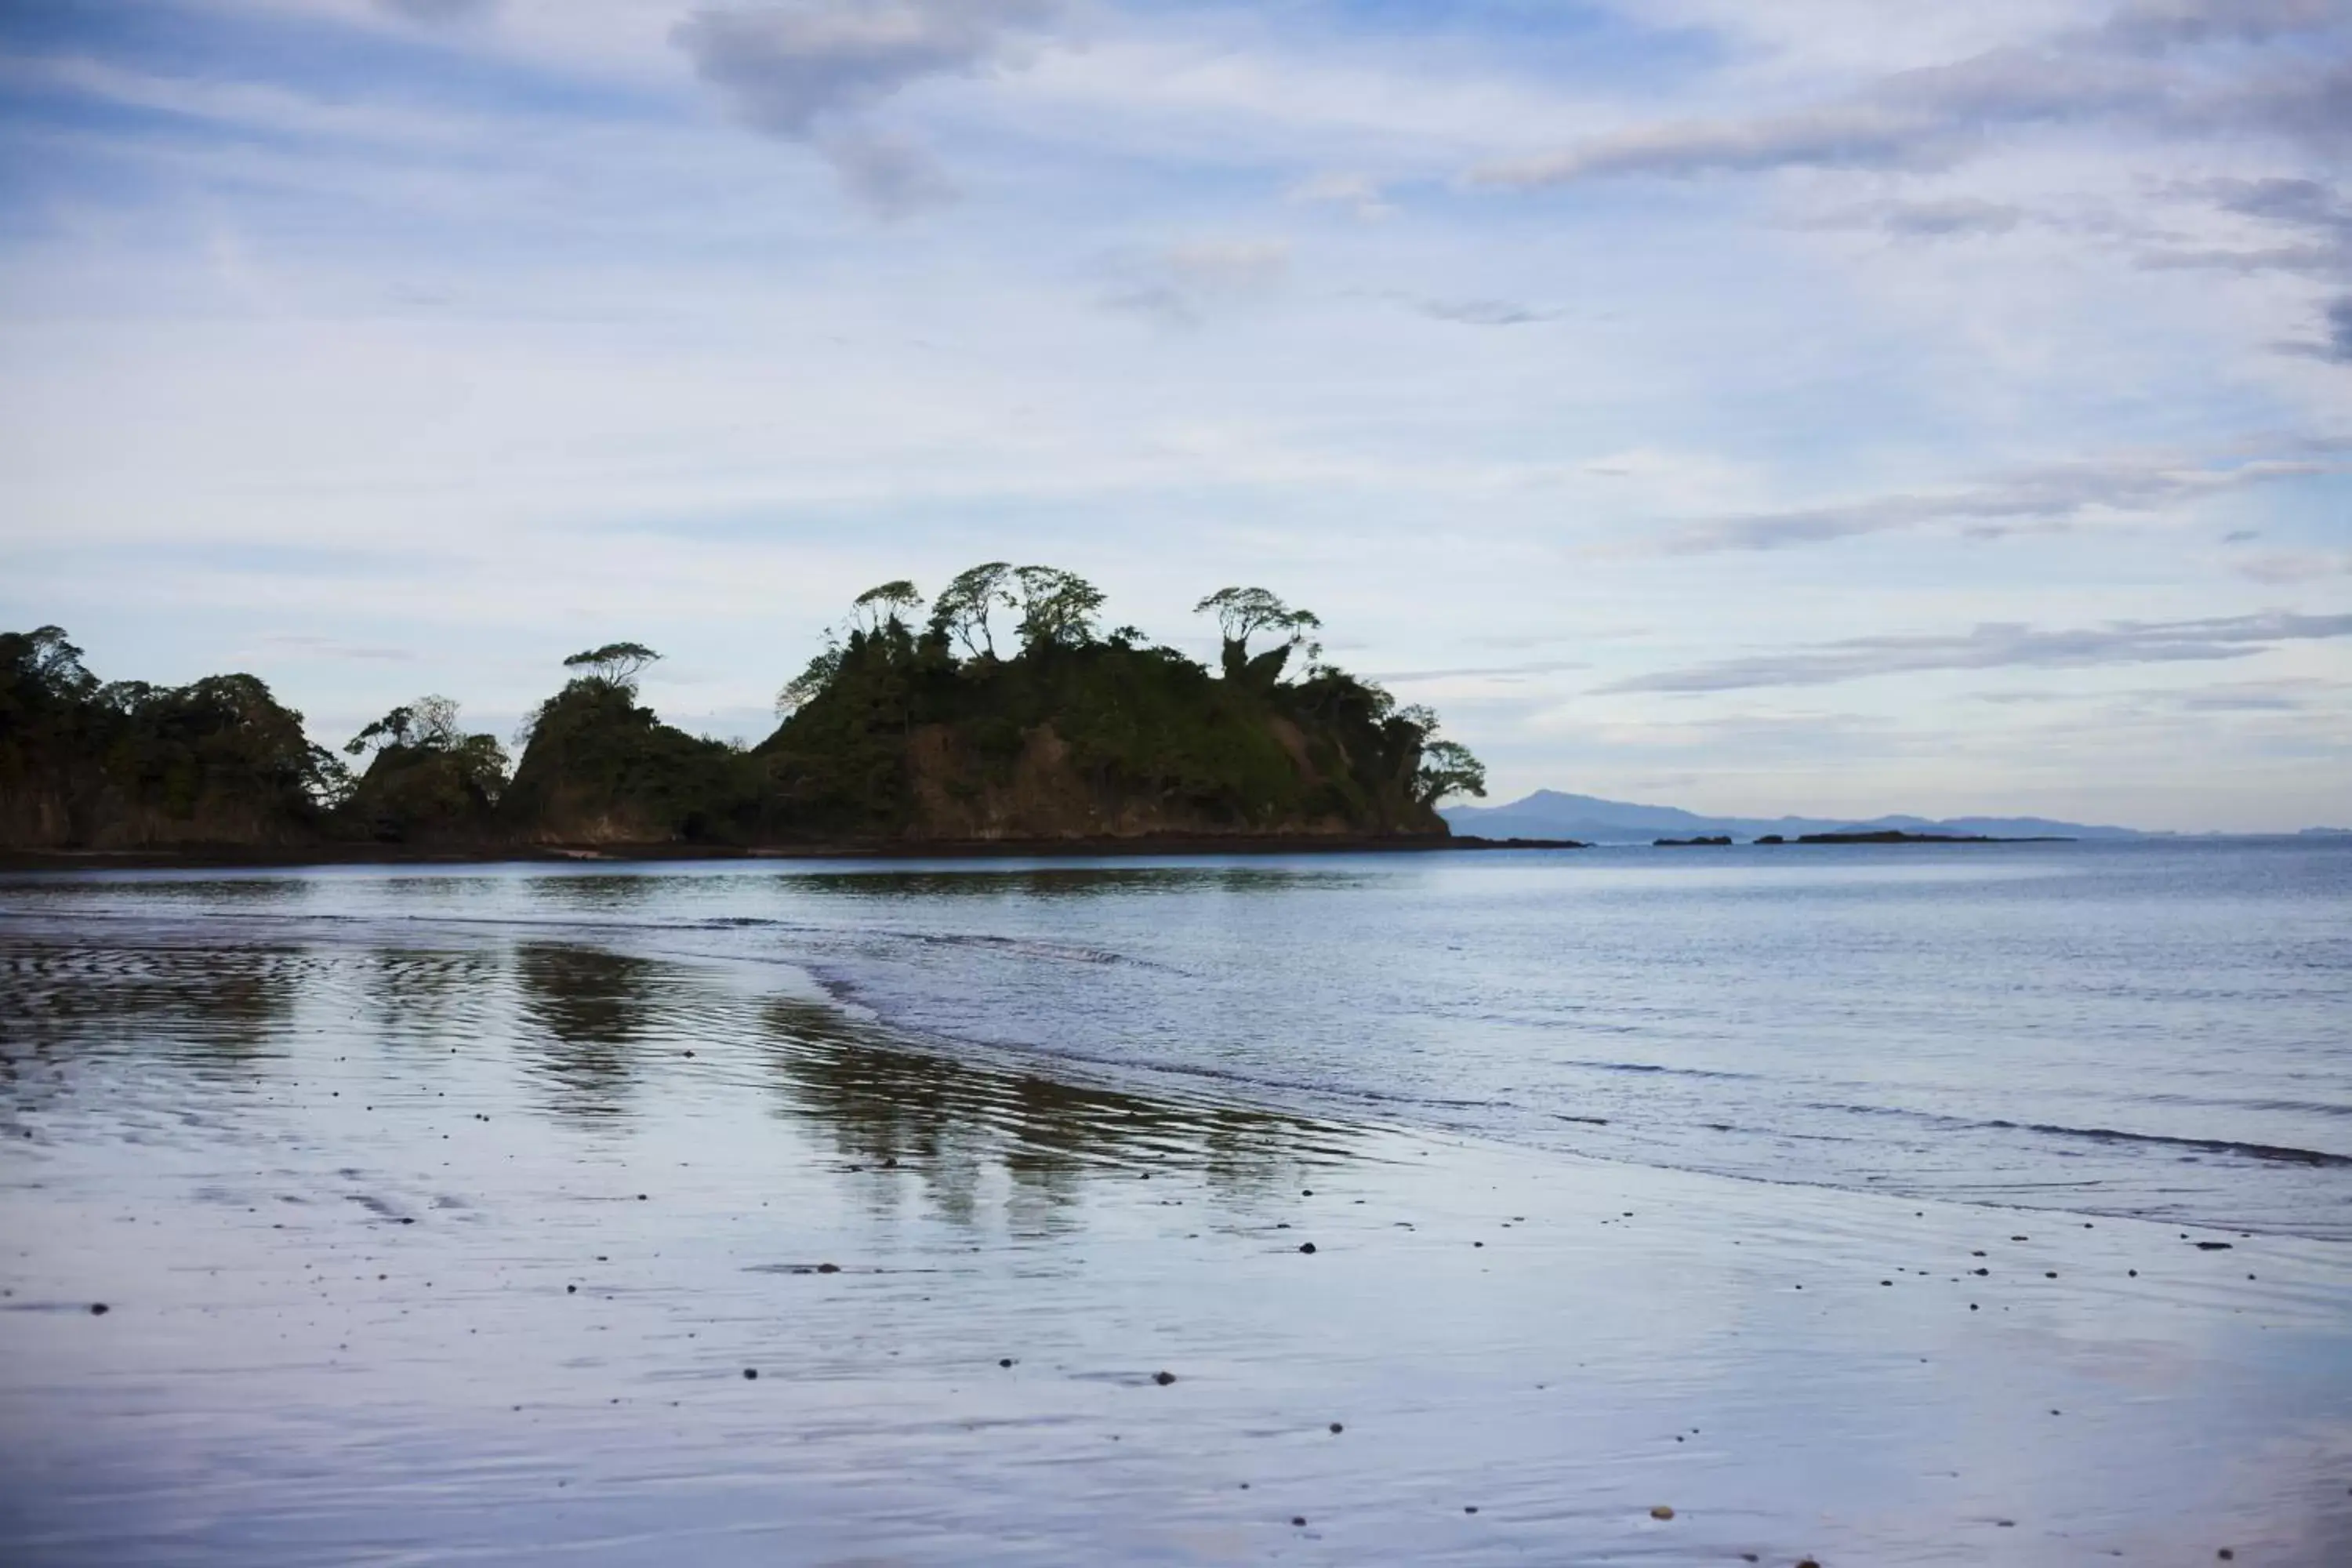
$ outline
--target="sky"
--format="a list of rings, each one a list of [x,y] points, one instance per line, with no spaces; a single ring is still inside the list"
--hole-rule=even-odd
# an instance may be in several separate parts
[[[689,731],[749,737],[860,589],[999,558],[1075,569],[1109,593],[1108,618],[1204,656],[1214,641],[1193,602],[1224,584],[1263,584],[1322,616],[1328,658],[1437,711],[1489,765],[1494,801],[1540,786],[1737,814],[2025,813],[2189,831],[2352,822],[2352,0],[1270,0],[1234,6],[1064,0],[0,0],[0,626],[63,625],[101,677],[176,681],[234,668],[263,676],[329,745],[425,691],[507,735],[584,646],[631,637],[662,650],[645,699]]]

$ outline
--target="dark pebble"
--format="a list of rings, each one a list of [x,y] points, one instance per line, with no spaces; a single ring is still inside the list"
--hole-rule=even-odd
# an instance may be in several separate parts
[[[756,1380],[759,1375],[758,1369],[746,1367],[743,1371],[742,1375],[747,1380]]]
[[[642,1193],[636,1194],[637,1201],[648,1201],[648,1194]]]
[[[1329,1431],[1334,1434],[1339,1434],[1344,1430],[1343,1424],[1335,1421],[1329,1424]]]
[[[2217,1551],[2217,1559],[2223,1561],[2230,1561],[2234,1560],[2234,1553],[2232,1550],[2228,1548],[2221,1548]]]
[[[1301,1244],[1297,1250],[1302,1254],[1312,1255],[1318,1251],[1316,1244],[1310,1242]]]
[[[2232,1244],[2220,1241],[2200,1241],[2195,1244],[2199,1249],[2210,1251],[2232,1249]]]
[[[1007,1357],[1000,1359],[999,1364],[1001,1368],[1011,1368],[1014,1363],[1012,1358]]]
[[[1174,1373],[1163,1370],[1153,1373],[1153,1382],[1161,1386],[1166,1386],[1173,1384],[1177,1380]]]
[[[1304,1527],[1307,1522],[1303,1516],[1294,1516],[1291,1521],[1291,1524],[1295,1527]]]
[[[1464,1511],[1467,1514],[1475,1515],[1478,1511],[1478,1508],[1475,1505],[1465,1505]]]
[[[103,1316],[110,1310],[108,1304],[101,1302],[91,1303],[89,1310],[92,1316]]]
[[[829,1262],[825,1262],[818,1265],[815,1271],[820,1274],[835,1274],[840,1272],[839,1265]]]
[[[567,1284],[566,1289],[566,1294],[575,1294],[577,1289],[576,1284]]]

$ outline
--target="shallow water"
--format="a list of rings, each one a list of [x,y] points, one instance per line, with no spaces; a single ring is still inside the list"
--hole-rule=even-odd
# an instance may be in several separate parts
[[[2329,846],[2192,844],[1386,858],[1098,865],[600,867],[20,879],[0,883],[0,1537],[23,1562],[404,1562],[520,1555],[591,1562],[1540,1561],[2011,1563],[2352,1561],[2352,854]]]

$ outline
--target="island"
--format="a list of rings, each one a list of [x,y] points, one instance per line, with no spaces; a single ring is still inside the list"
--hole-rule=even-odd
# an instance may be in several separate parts
[[[99,680],[61,627],[0,635],[0,853],[289,859],[542,856],[1176,852],[1506,847],[1451,833],[1435,807],[1449,795],[1484,795],[1485,770],[1469,750],[1440,735],[1437,716],[1322,659],[1317,616],[1259,587],[1225,587],[1195,606],[1217,624],[1221,658],[1214,669],[1129,626],[1101,630],[1102,592],[1074,573],[991,561],[959,574],[929,600],[906,579],[864,592],[777,700],[778,726],[756,745],[691,735],[639,701],[640,679],[662,656],[642,643],[612,641],[565,658],[565,682],[528,718],[515,761],[494,735],[467,730],[457,702],[436,694],[397,706],[331,752],[251,673],[211,676],[182,687]],[[1575,839],[1510,842],[1511,848],[1581,848]]]

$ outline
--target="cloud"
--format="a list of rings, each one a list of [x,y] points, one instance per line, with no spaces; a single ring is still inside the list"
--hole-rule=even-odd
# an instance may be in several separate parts
[[[1185,241],[1150,251],[1128,253],[1111,258],[1107,268],[1118,281],[1097,300],[1103,308],[1149,318],[1169,327],[1197,327],[1213,303],[1264,293],[1279,285],[1287,273],[1291,247],[1287,241],[1269,239]]]
[[[793,0],[782,4],[743,9],[695,10],[671,30],[671,42],[689,57],[698,76],[723,94],[748,122],[772,134],[801,141],[813,137],[820,121],[868,109],[925,76],[971,74],[1013,57],[1020,34],[1052,20],[1060,9],[1052,0]]]
[[[2333,149],[2352,138],[2352,68],[2299,58],[2243,70],[2228,88],[2215,89],[2200,60],[2171,58],[2212,47],[2266,45],[2281,38],[2343,30],[2352,18],[2339,0],[2178,0],[2126,6],[2097,28],[2063,34],[2038,47],[2002,46],[1953,62],[1897,71],[1851,93],[1805,105],[1738,117],[1677,120],[1630,126],[1539,156],[1490,162],[1471,170],[1471,183],[1531,190],[1602,177],[1637,175],[1675,177],[1804,168],[1890,170],[1943,169],[1982,148],[1990,131],[2006,126],[2124,118],[2168,132],[2208,135],[2251,130]]]
[[[1848,503],[1733,517],[1689,528],[1668,536],[1659,547],[1671,555],[1773,550],[1922,527],[1957,525],[1976,537],[1997,536],[2028,524],[2062,525],[2101,512],[2149,513],[2178,503],[2251,484],[2341,471],[2345,464],[2324,457],[2258,459],[2219,465],[2159,454],[2021,468],[1983,483],[1938,493],[1903,492]]]
[[[875,216],[894,221],[955,199],[957,189],[944,169],[924,146],[905,137],[849,132],[824,139],[819,149],[835,169],[850,197]]]
[[[1374,672],[1366,679],[1400,684],[1460,679],[1513,679],[1591,668],[1589,661],[1571,659],[1553,659],[1495,666]]]
[[[1923,201],[1886,200],[1847,209],[1823,221],[1819,227],[1872,227],[1903,237],[1941,237],[1962,235],[1995,235],[2011,232],[2027,216],[2023,209],[2015,205],[1964,197]]]
[[[1558,319],[1558,313],[1501,300],[1477,299],[1460,300],[1426,300],[1416,301],[1413,308],[1420,313],[1439,321],[1481,326],[1508,326],[1543,322]]]
[[[1554,154],[1481,164],[1470,176],[1474,184],[1524,188],[1559,185],[1595,176],[1633,174],[1686,175],[1723,172],[1753,172],[1792,164],[1845,167],[1926,166],[1950,161],[1950,151],[1932,145],[1933,121],[1915,112],[1869,105],[1831,107],[1745,121],[1683,121],[1643,127],[1599,138]]]
[[[1686,693],[1822,685],[1890,674],[2024,667],[2059,668],[2125,664],[2235,659],[2252,656],[2282,643],[2352,637],[2352,614],[2322,616],[2274,613],[2172,622],[2117,622],[2094,628],[2045,631],[2017,624],[1985,624],[1960,635],[1872,637],[1846,639],[1788,652],[1721,661],[1625,679],[1599,689],[1603,693],[1673,692]]]
[[[2352,552],[2279,552],[2232,561],[2232,568],[2241,577],[2275,586],[2352,574]]]
[[[1395,215],[1396,207],[1386,201],[1381,185],[1361,173],[1332,172],[1315,175],[1289,187],[1285,198],[1293,204],[1338,205],[1349,208],[1356,217],[1367,221],[1377,221]]]
[[[486,16],[499,5],[499,0],[373,0],[378,8],[410,21],[426,25],[436,26],[469,21]]]
[[[857,118],[918,80],[937,76],[970,75],[1021,62],[1034,32],[1061,15],[1060,0],[793,0],[753,8],[695,10],[672,28],[669,41],[689,58],[699,79],[718,90],[742,121],[770,135],[814,144],[834,167],[851,198],[878,216],[893,220],[952,197],[953,184],[928,152],[908,137],[874,134],[856,127]]]

